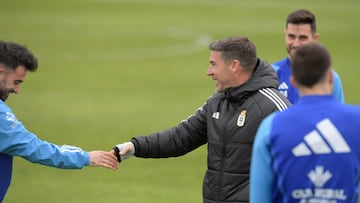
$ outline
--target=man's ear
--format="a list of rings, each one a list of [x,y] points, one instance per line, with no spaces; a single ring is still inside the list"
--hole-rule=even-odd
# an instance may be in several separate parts
[[[313,37],[314,37],[315,41],[319,41],[318,40],[320,36],[320,34],[319,33],[315,33]]]
[[[284,34],[285,39],[286,38],[287,26],[286,28],[284,28],[283,32]]]
[[[299,86],[297,82],[293,76],[292,74],[290,77],[290,82],[294,87],[298,88],[298,86]]]
[[[241,66],[240,61],[236,59],[232,61],[231,64],[231,70],[234,72],[238,71],[242,68],[240,68]]]
[[[333,83],[333,72],[332,68],[330,68],[327,74],[328,74],[329,81],[332,85]]]
[[[9,72],[9,70],[1,64],[0,65],[0,77],[2,78],[8,74]]]
[[[0,74],[4,74],[6,72],[5,68],[0,65]]]

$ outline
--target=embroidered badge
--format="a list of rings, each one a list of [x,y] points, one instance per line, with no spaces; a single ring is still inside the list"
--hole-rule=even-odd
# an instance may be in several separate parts
[[[241,127],[244,126],[246,117],[246,110],[242,110],[244,111],[241,111],[239,116],[237,120],[237,126]]]

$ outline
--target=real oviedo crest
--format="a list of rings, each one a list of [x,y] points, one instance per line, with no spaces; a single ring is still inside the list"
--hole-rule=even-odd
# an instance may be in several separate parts
[[[246,110],[242,110],[244,111],[241,111],[237,120],[237,126],[241,127],[244,126],[246,117]]]

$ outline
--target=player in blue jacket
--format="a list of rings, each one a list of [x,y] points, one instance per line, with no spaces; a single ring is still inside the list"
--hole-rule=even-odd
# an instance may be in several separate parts
[[[309,43],[296,50],[293,57],[291,82],[298,88],[301,96],[298,102],[283,112],[272,114],[263,120],[256,135],[254,143],[251,166],[250,187],[250,203],[357,203],[359,190],[360,164],[360,118],[360,106],[347,105],[336,100],[332,94],[333,78],[330,56],[326,48],[316,43]]]
[[[54,167],[66,169],[75,169],[90,165],[91,166],[99,166],[111,169],[117,169],[118,161],[113,153],[104,151],[95,151],[87,152],[77,147],[65,145],[60,146],[41,140],[34,134],[28,131],[16,117],[8,106],[4,103],[10,94],[19,92],[20,85],[25,79],[27,71],[35,71],[37,68],[37,60],[27,48],[21,45],[11,42],[0,41],[0,131],[0,202],[2,202],[9,186],[11,181],[13,156],[19,156],[31,162]]]
[[[291,84],[290,80],[291,70],[290,66],[293,53],[297,48],[304,44],[312,42],[316,42],[319,38],[319,33],[317,33],[316,24],[316,20],[314,14],[309,11],[304,9],[300,9],[293,12],[288,15],[286,23],[285,34],[285,42],[288,55],[287,57],[272,64],[274,68],[277,73],[279,80],[279,91],[287,97],[290,102],[294,104],[299,98],[299,93],[297,89]],[[333,89],[332,93],[338,101],[344,102],[344,95],[341,80],[338,74],[333,70]]]

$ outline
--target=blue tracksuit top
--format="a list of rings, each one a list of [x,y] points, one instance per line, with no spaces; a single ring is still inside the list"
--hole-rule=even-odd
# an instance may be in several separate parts
[[[272,65],[276,72],[278,76],[279,82],[279,86],[278,90],[285,95],[292,104],[296,103],[296,102],[299,98],[299,93],[297,89],[290,82],[291,70],[289,57],[283,59],[272,64]],[[333,94],[337,100],[344,103],[345,102],[343,90],[341,80],[338,74],[334,71],[333,72]]]
[[[257,132],[254,143],[251,166],[250,187],[250,203],[357,203],[359,190],[360,168],[360,106],[347,105],[339,102],[331,95],[319,96],[302,96],[297,103],[285,111],[272,114],[263,120]]]
[[[2,202],[9,186],[11,181],[13,156],[20,156],[31,162],[59,168],[81,168],[89,164],[89,157],[88,153],[76,147],[66,145],[58,146],[41,140],[34,134],[26,130],[22,123],[18,120],[9,107],[4,102],[0,100],[0,202]]]

